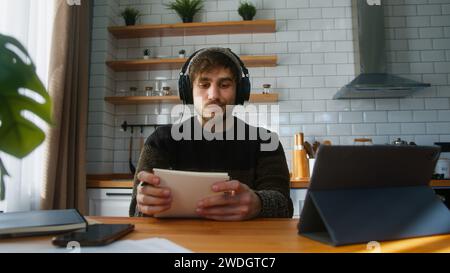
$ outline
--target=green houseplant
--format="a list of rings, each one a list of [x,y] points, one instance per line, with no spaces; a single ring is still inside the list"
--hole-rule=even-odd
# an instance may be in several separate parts
[[[137,20],[141,15],[140,11],[136,9],[128,7],[121,12],[121,15],[124,19],[126,25],[129,26],[135,25]]]
[[[21,159],[28,155],[42,143],[45,139],[45,133],[35,124],[23,116],[23,112],[27,111],[32,113],[47,123],[51,124],[51,99],[44,86],[36,74],[36,69],[26,49],[14,38],[0,34],[0,151],[11,155]],[[5,200],[5,183],[4,178],[9,175],[0,157],[0,200]],[[23,88],[29,90],[35,96],[41,97],[37,100],[33,99],[22,92]]]
[[[248,21],[253,20],[253,19],[256,14],[256,7],[250,2],[245,1],[240,3],[238,10],[239,15],[244,19],[242,20]]]
[[[173,10],[179,15],[183,22],[184,23],[189,23],[193,22],[193,19],[196,13],[203,9],[203,0],[177,0],[175,1],[165,5],[168,9]]]

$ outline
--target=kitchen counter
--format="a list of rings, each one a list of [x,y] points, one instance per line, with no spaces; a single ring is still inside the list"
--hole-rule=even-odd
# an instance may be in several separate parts
[[[93,189],[96,188],[133,188],[133,180],[132,175],[128,174],[103,174],[101,175],[87,175],[87,188]],[[309,185],[309,179],[302,180],[291,180],[291,189],[307,189]],[[430,186],[434,188],[443,188],[450,187],[450,180],[431,180]]]

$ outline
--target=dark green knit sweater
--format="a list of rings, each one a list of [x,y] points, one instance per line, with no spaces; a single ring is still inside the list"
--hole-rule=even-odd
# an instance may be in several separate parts
[[[278,142],[277,149],[273,151],[261,151],[261,145],[270,141],[262,141],[258,134],[258,139],[252,140],[249,136],[250,129],[256,129],[235,118],[235,128],[240,121],[245,128],[246,136],[245,140],[207,140],[203,138],[199,140],[174,140],[171,135],[172,126],[163,126],[158,128],[147,140],[140,157],[134,181],[133,197],[130,206],[130,216],[142,216],[137,209],[136,196],[138,183],[137,174],[141,171],[151,172],[153,168],[158,168],[188,171],[223,172],[227,172],[231,178],[247,185],[261,198],[262,208],[259,217],[274,217],[291,218],[293,214],[293,206],[290,197],[290,182],[289,173],[282,144]],[[195,123],[196,119],[191,119],[186,122]],[[185,122],[179,131],[183,132]]]

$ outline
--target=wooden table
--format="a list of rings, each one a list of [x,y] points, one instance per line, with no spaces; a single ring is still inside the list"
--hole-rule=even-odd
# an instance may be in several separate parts
[[[168,239],[195,252],[210,253],[283,253],[354,252],[358,253],[371,252],[365,244],[339,247],[332,247],[297,235],[297,219],[260,219],[244,222],[220,222],[201,220],[161,220],[150,218],[123,218],[101,217],[88,217],[92,219],[104,223],[133,223],[136,227],[135,231],[123,238],[135,240],[156,237]],[[436,236],[395,241],[381,243],[381,252],[443,252],[450,253],[450,234],[441,236]],[[50,237],[39,237],[30,239],[15,239],[20,241],[29,240],[33,243],[50,244]]]

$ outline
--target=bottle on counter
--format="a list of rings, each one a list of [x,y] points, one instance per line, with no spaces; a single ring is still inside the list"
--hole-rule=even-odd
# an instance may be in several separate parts
[[[310,177],[309,165],[309,161],[307,157],[307,153],[304,146],[304,135],[303,133],[299,133],[294,136],[294,147],[292,161],[292,178],[293,180],[297,180],[306,179]]]

